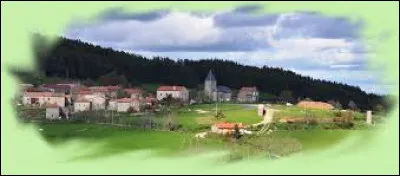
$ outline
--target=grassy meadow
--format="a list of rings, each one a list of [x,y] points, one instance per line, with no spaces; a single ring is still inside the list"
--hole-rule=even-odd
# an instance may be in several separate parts
[[[357,132],[365,128],[365,115],[360,113],[354,113],[356,125],[353,129],[346,129],[324,128],[332,124],[319,124],[311,128],[298,128],[298,124],[293,124],[297,128],[289,128],[289,124],[276,123],[272,126],[275,132],[268,134],[254,135],[248,136],[246,135],[234,143],[230,138],[212,134],[203,139],[195,138],[195,134],[201,132],[209,131],[211,124],[221,121],[232,122],[239,122],[249,125],[262,121],[262,117],[257,116],[256,105],[224,104],[218,104],[218,110],[222,111],[226,117],[219,120],[214,117],[216,110],[216,104],[203,104],[199,105],[191,105],[180,108],[171,109],[171,118],[183,127],[175,131],[162,130],[138,129],[102,124],[73,123],[65,121],[48,123],[44,122],[38,124],[38,130],[42,129],[40,132],[48,142],[56,146],[62,145],[66,142],[73,140],[82,140],[88,144],[88,148],[92,144],[101,144],[80,158],[100,157],[115,154],[137,150],[154,149],[156,153],[165,156],[175,156],[193,154],[215,150],[230,151],[229,160],[241,159],[252,156],[286,156],[298,152],[322,150],[330,147]],[[277,105],[273,105],[272,108],[278,110],[274,115],[275,120],[287,116],[302,117],[306,115],[305,110],[294,106],[290,107]],[[322,110],[307,110],[307,114],[312,113],[315,118],[325,118],[334,117],[334,112]],[[134,116],[128,113],[115,113],[114,118],[120,120],[139,119],[139,116]],[[164,113],[159,113],[152,117],[154,121],[161,121],[167,117]]]

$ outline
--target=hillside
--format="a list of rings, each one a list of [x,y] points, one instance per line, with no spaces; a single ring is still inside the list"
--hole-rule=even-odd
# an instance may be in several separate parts
[[[243,86],[256,86],[261,91],[268,94],[283,97],[289,100],[295,100],[306,97],[316,100],[327,101],[332,100],[339,101],[345,108],[352,99],[360,109],[371,109],[380,104],[386,106],[381,97],[373,94],[368,94],[357,87],[344,84],[315,79],[308,77],[299,75],[291,71],[265,66],[261,68],[250,66],[241,65],[235,62],[215,59],[207,59],[196,61],[185,59],[176,61],[164,57],[146,58],[142,56],[93,45],[77,40],[62,38],[60,42],[50,48],[46,47],[46,40],[42,36],[36,35],[34,40],[35,54],[39,63],[41,74],[46,77],[57,77],[73,79],[86,80],[94,84],[106,75],[110,75],[114,74],[115,78],[121,83],[134,85],[149,84],[172,84],[183,85],[193,89],[200,88],[208,71],[212,69],[216,76],[219,85],[223,85],[228,86],[234,89],[239,89]],[[34,75],[30,73],[25,75],[25,77]],[[43,50],[47,48],[51,50]]]

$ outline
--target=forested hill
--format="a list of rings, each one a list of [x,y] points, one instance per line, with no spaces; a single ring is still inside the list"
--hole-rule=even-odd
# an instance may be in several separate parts
[[[284,95],[295,99],[308,97],[314,100],[319,100],[326,101],[331,100],[340,101],[343,107],[346,107],[352,99],[360,109],[368,109],[372,108],[379,103],[382,104],[381,97],[371,94],[367,94],[358,87],[338,83],[315,79],[299,75],[293,72],[284,70],[280,68],[245,66],[234,62],[215,59],[207,59],[198,61],[188,60],[187,59],[176,61],[164,57],[146,58],[142,56],[114,50],[110,48],[105,48],[80,41],[62,38],[61,42],[51,48],[46,53],[43,49],[46,43],[44,38],[39,36],[34,44],[37,57],[39,61],[40,69],[46,77],[60,77],[65,78],[97,81],[101,76],[113,73],[120,75],[121,80],[125,80],[134,85],[149,83],[183,85],[189,88],[197,88],[202,84],[209,70],[212,69],[217,79],[218,85],[222,85],[237,89],[243,86],[256,86],[260,91],[278,96],[284,91]]]

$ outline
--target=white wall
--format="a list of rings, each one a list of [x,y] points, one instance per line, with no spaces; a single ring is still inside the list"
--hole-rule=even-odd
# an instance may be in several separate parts
[[[40,106],[43,106],[45,104],[56,104],[61,107],[65,107],[65,97],[38,97],[38,102]],[[31,103],[31,97],[28,97],[24,96],[22,101],[24,105],[30,105]]]
[[[86,111],[90,110],[90,103],[88,102],[75,102],[74,105],[74,110],[75,112]]]
[[[158,100],[162,100],[162,99],[167,97],[170,94],[173,98],[180,99],[184,101],[188,101],[189,99],[189,92],[187,90],[183,90],[181,91],[157,91],[157,98]]]

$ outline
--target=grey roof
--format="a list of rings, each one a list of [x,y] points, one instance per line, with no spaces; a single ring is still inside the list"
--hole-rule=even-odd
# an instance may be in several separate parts
[[[231,92],[231,89],[229,87],[223,86],[217,86],[217,90],[218,92],[229,93]]]
[[[206,78],[206,81],[216,81],[216,79],[213,74],[211,70],[210,70]]]

